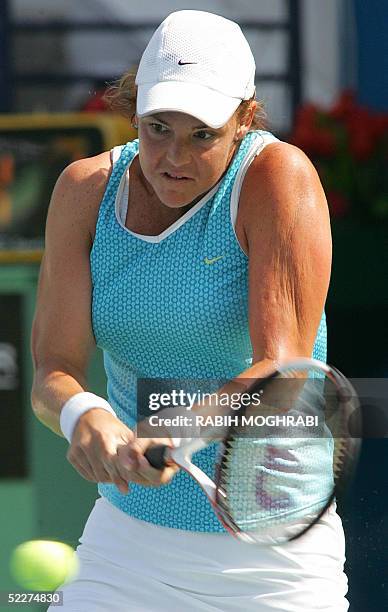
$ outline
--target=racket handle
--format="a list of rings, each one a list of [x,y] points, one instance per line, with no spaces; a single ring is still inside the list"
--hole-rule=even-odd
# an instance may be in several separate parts
[[[163,469],[167,464],[167,452],[169,448],[167,445],[161,445],[163,444],[149,447],[144,454],[145,458],[147,459],[151,466],[157,469]]]

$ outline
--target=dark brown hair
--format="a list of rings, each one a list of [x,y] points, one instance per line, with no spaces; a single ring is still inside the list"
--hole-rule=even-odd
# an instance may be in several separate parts
[[[104,95],[104,100],[110,109],[133,121],[136,111],[136,105],[137,87],[135,83],[135,79],[136,73],[132,70],[123,74],[121,78],[111,84],[106,91]],[[263,101],[257,101],[257,106],[250,129],[251,130],[265,129],[266,125],[266,114]],[[239,119],[242,119],[248,111],[250,103],[255,99],[255,95],[251,99],[242,101],[237,110]]]

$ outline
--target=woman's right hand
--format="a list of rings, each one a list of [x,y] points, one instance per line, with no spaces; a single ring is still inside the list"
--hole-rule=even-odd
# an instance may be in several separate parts
[[[150,466],[144,455],[145,450],[149,445],[163,443],[171,445],[171,441],[163,438],[156,440],[147,439],[137,440],[135,433],[121,421],[106,410],[99,408],[92,408],[81,416],[74,430],[71,444],[67,453],[67,459],[84,479],[94,482],[115,483],[122,494],[127,494],[129,490],[128,482],[132,482],[146,486],[157,486],[165,483],[170,480],[176,470],[171,468],[166,468],[162,471],[157,470]]]
[[[128,480],[119,465],[117,451],[119,446],[128,444],[134,441],[135,435],[124,423],[104,409],[94,408],[82,414],[78,421],[73,433],[71,444],[66,455],[68,460],[84,479],[94,482],[115,483],[122,493],[128,493]]]

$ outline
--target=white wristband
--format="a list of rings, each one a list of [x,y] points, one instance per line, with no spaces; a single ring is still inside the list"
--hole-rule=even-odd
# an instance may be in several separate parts
[[[69,442],[71,443],[73,433],[78,421],[82,414],[94,408],[101,408],[116,416],[116,414],[111,406],[105,399],[90,392],[81,392],[74,395],[63,405],[60,415],[60,425],[62,432]]]

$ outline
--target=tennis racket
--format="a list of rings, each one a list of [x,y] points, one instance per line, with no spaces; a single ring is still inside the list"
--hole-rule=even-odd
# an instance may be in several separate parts
[[[351,479],[360,449],[361,433],[361,417],[357,395],[349,380],[335,368],[314,359],[299,359],[282,364],[268,377],[256,381],[246,389],[250,398],[260,396],[260,404],[243,405],[233,412],[232,425],[223,428],[215,427],[205,430],[203,437],[184,442],[177,449],[159,445],[148,448],[145,455],[150,464],[158,469],[174,464],[186,471],[198,484],[206,494],[218,518],[226,530],[234,536],[247,542],[272,545],[282,544],[300,537],[319,521],[337,496],[343,494]],[[216,441],[220,442],[217,464],[213,480],[192,461],[193,455]]]

